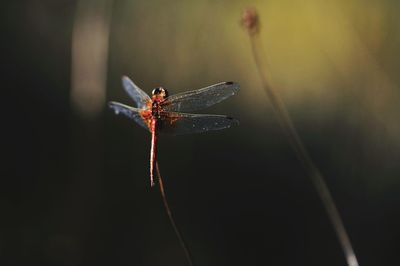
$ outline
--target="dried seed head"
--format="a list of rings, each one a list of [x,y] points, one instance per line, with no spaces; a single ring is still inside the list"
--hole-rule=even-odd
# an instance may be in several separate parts
[[[241,18],[241,25],[247,30],[250,35],[254,35],[258,33],[259,32],[260,24],[258,15],[257,11],[254,7],[250,7],[250,8],[245,9]]]

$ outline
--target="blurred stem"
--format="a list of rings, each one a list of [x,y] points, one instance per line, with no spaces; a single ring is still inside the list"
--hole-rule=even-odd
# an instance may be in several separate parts
[[[168,217],[173,228],[182,248],[183,249],[187,260],[190,266],[194,266],[193,260],[189,250],[178,228],[172,215],[172,213],[168,203],[164,188],[162,176],[161,176],[159,168],[158,161],[156,161],[156,170],[157,174],[162,198]]]
[[[71,46],[71,101],[73,110],[82,116],[88,119],[95,119],[101,112],[104,106],[106,95],[107,70],[109,49],[109,38],[114,0],[78,0],[77,3],[73,24]]]
[[[326,183],[322,175],[309,155],[293,124],[288,112],[282,100],[279,95],[270,84],[269,80],[266,62],[263,61],[264,56],[261,43],[258,34],[249,33],[253,57],[265,92],[269,98],[275,114],[297,157],[301,162],[308,174],[320,197],[342,247],[344,253],[349,266],[358,266],[358,262],[354,252],[349,238],[339,213]]]

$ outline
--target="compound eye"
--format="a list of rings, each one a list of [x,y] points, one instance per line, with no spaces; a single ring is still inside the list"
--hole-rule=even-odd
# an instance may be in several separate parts
[[[155,88],[154,90],[153,88],[152,95],[159,95],[161,92],[161,88]]]
[[[152,94],[153,95],[158,95],[163,97],[167,97],[168,95],[167,91],[163,88],[161,87],[160,87],[153,89]]]

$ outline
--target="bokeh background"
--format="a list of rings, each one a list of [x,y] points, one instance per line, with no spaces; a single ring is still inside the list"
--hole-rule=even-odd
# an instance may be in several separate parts
[[[400,2],[391,0],[375,1],[350,0],[330,1],[183,1],[73,0],[13,1],[1,2],[1,26],[2,120],[2,170],[0,188],[0,265],[186,265],[185,258],[163,208],[158,188],[150,189],[148,176],[150,135],[132,121],[112,113],[105,105],[110,100],[133,104],[121,87],[121,75],[127,75],[149,94],[154,87],[162,85],[172,93],[199,88],[222,81],[233,80],[241,84],[241,93],[203,112],[228,114],[241,120],[241,126],[218,132],[174,137],[161,137],[159,145],[159,160],[172,210],[197,265],[346,265],[339,243],[316,193],[302,167],[295,157],[273,114],[267,98],[263,93],[252,57],[248,37],[238,23],[243,9],[251,5],[258,9],[262,25],[261,36],[273,83],[278,87],[296,126],[312,157],[324,175],[339,209],[361,265],[399,265],[400,221],[400,52]]]

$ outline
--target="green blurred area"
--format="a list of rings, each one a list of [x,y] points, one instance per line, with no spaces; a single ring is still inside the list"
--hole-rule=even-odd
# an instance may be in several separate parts
[[[346,265],[340,247],[314,189],[292,151],[276,120],[260,82],[251,54],[249,39],[239,23],[244,7],[255,6],[259,13],[262,27],[260,33],[273,84],[278,88],[295,124],[311,155],[325,176],[342,215],[361,265],[397,265],[400,215],[399,178],[400,116],[400,57],[398,49],[400,42],[400,2],[393,1],[111,1],[105,99],[101,112],[89,118],[80,112],[71,96],[71,46],[78,1],[6,1],[1,4],[2,50],[5,54],[2,62],[3,88],[7,95],[4,104],[4,151],[7,157],[0,185],[0,265],[185,265],[184,257],[167,219],[157,189],[149,189],[148,166],[150,138],[147,132],[127,119],[115,115],[104,105],[110,100],[133,104],[121,87],[121,75],[127,75],[148,94],[156,86],[166,87],[171,94],[203,87],[217,82],[233,80],[242,85],[239,94],[204,112],[232,115],[241,121],[240,127],[207,134],[160,138],[160,166],[165,178],[172,209],[198,265]],[[99,1],[82,1],[95,8]]]

